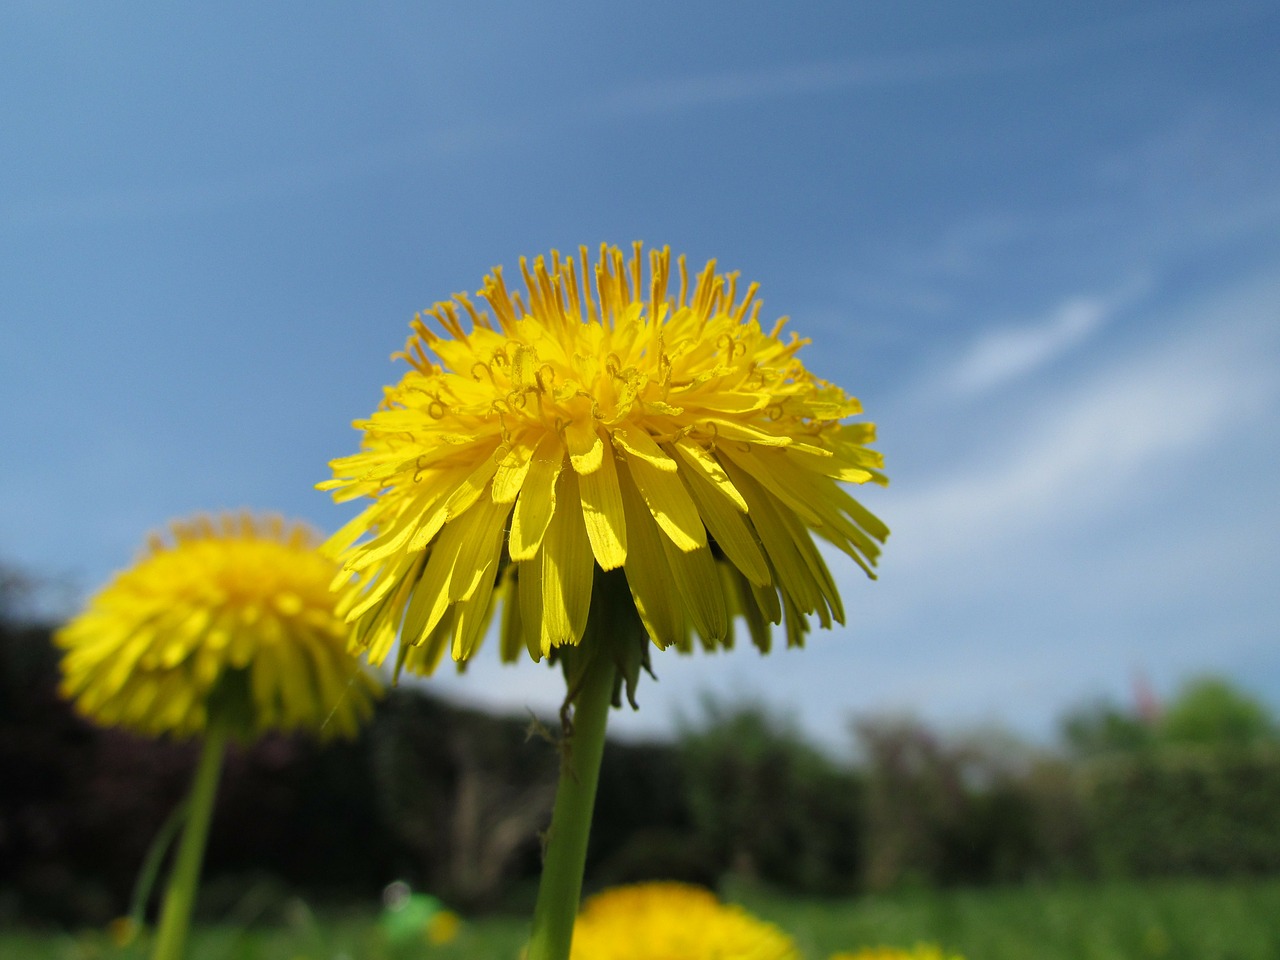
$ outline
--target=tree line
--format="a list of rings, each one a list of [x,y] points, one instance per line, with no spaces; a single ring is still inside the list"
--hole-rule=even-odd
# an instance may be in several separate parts
[[[800,894],[847,895],[922,886],[972,885],[1111,876],[1280,872],[1280,741],[1275,720],[1264,706],[1220,678],[1191,681],[1168,705],[1093,703],[1064,717],[1060,745],[1035,749],[999,732],[949,737],[914,719],[871,717],[850,721],[850,753],[841,759],[815,748],[791,723],[756,705],[706,702],[701,716],[671,742],[607,743],[588,864],[588,888],[661,877],[715,885],[729,873]],[[221,787],[207,859],[203,907],[221,917],[294,892],[312,902],[373,903],[386,883],[401,878],[464,911],[526,908],[531,901],[557,773],[554,722],[493,715],[447,703],[417,687],[391,690],[359,740],[322,747],[303,738],[274,737],[231,753]],[[57,660],[49,626],[18,616],[15,579],[0,581],[0,922],[100,923],[126,911],[140,864],[188,784],[195,753],[190,746],[97,729],[76,717],[56,694]]]

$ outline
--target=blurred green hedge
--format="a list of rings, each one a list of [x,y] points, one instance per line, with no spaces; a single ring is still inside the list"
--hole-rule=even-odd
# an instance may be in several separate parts
[[[1190,681],[1166,706],[1140,701],[1141,711],[1098,702],[1064,717],[1061,746],[1032,747],[999,730],[945,735],[914,719],[871,717],[852,723],[849,749],[840,755],[819,750],[791,722],[757,705],[708,702],[673,742],[607,743],[588,858],[587,887],[669,877],[713,886],[733,875],[793,893],[842,895],[907,887],[969,886],[1071,878],[1280,874],[1280,743],[1275,722],[1263,706],[1218,677]],[[556,777],[556,732],[525,717],[499,717],[448,703],[416,686],[393,691],[358,741],[324,748],[301,738],[272,738],[229,757],[213,824],[203,905],[224,915],[257,889],[310,899],[374,904],[383,883],[402,878],[466,911],[526,906],[539,869],[539,835],[549,818]],[[122,911],[151,839],[186,789],[194,756],[190,745],[143,740],[83,723],[56,695],[57,662],[48,627],[14,613],[20,583],[0,570],[0,922],[101,923]]]
[[[1142,876],[1179,874],[1222,875],[1280,873],[1280,750],[1272,746],[1242,747],[1229,745],[1216,747],[1174,747],[1102,759],[1087,764],[1079,775],[1100,869],[1109,875]]]

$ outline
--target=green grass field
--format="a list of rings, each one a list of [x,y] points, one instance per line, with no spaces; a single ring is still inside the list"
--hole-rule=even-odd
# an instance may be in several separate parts
[[[1202,881],[1074,886],[908,894],[843,901],[804,900],[780,897],[746,887],[730,889],[729,898],[792,932],[809,960],[823,960],[836,951],[877,944],[906,945],[928,940],[975,960],[1280,960],[1280,879],[1263,881],[1219,883]],[[525,918],[484,918],[466,922],[457,941],[431,949],[424,944],[394,949],[380,938],[373,915],[315,915],[296,900],[284,908],[278,923],[241,928],[210,926],[197,928],[189,960],[407,960],[413,956],[443,960],[515,960],[528,923]],[[6,960],[142,960],[145,950],[113,947],[104,931],[69,934],[0,931],[0,956]]]

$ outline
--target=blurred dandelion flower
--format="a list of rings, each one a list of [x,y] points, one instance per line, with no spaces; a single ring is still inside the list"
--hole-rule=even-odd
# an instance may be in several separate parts
[[[754,917],[738,906],[722,904],[710,891],[685,884],[664,882],[640,884],[612,889],[586,900],[575,926],[570,960],[710,960],[727,957],[736,960],[800,960],[800,952],[788,936],[776,926]]]
[[[140,932],[139,925],[133,917],[122,916],[115,918],[108,923],[106,927],[108,938],[112,945],[119,949],[129,946],[137,940]]]
[[[536,660],[583,639],[594,602],[608,591],[612,616],[637,614],[652,644],[690,650],[695,632],[706,648],[731,645],[733,618],[740,614],[761,651],[770,648],[770,625],[785,622],[788,645],[800,645],[814,615],[825,628],[845,617],[836,585],[810,534],[839,546],[870,575],[888,529],[844,490],[840,481],[886,483],[871,424],[842,422],[862,411],[857,400],[809,373],[795,355],[807,341],[760,327],[756,284],[740,291],[736,275],[716,275],[713,261],[692,282],[680,257],[677,295],[669,293],[670,251],[649,251],[647,279],[638,242],[629,261],[617,248],[603,247],[593,267],[584,247],[576,257],[520,262],[528,297],[509,291],[500,269],[486,277],[480,295],[493,313],[480,311],[463,294],[431,308],[439,334],[419,315],[403,354],[410,368],[369,419],[354,424],[363,432],[362,452],[331,462],[334,478],[318,485],[343,501],[367,496],[373,501],[326,544],[356,576],[341,606],[375,663],[386,658],[398,632],[402,640],[397,666],[430,673],[447,649],[458,662],[470,657],[483,637],[496,598],[505,597],[501,653],[510,660],[524,648]],[[648,652],[642,647],[613,653],[631,688]]]
[[[461,929],[461,919],[455,912],[445,909],[435,914],[429,921],[425,929],[425,937],[428,943],[434,946],[439,946],[453,942],[457,937]]]
[[[211,713],[233,733],[250,739],[268,730],[311,730],[323,737],[353,736],[370,713],[379,686],[348,650],[349,629],[336,614],[330,586],[337,566],[315,549],[318,539],[307,527],[278,518],[227,513],[217,518],[202,517],[172,524],[172,541],[153,533],[142,558],[93,597],[85,610],[57,633],[55,642],[64,649],[62,692],[88,718],[102,725],[123,727],[143,734],[189,736],[203,733],[212,721]]]
[[[89,720],[149,735],[200,736],[203,742],[189,797],[181,811],[185,826],[166,889],[153,957],[157,960],[178,960],[183,957],[226,743],[231,736],[249,740],[272,730],[309,730],[323,737],[353,736],[368,717],[380,687],[348,649],[349,629],[337,615],[330,586],[337,565],[316,551],[317,537],[305,526],[277,518],[228,513],[216,518],[202,517],[171,523],[172,540],[153,534],[142,557],[91,599],[86,610],[55,634],[55,642],[64,649],[62,691]]]

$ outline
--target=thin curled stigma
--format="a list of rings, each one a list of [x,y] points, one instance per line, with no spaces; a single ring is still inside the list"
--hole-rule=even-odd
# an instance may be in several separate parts
[[[737,356],[745,356],[748,350],[747,345],[738,338],[729,333],[723,333],[716,340],[717,351],[725,351],[728,355],[727,359],[731,363]]]
[[[549,394],[553,389],[556,377],[556,372],[554,367],[548,362],[544,362],[535,373],[535,381],[538,390]],[[544,372],[547,372],[549,375],[544,382]]]

